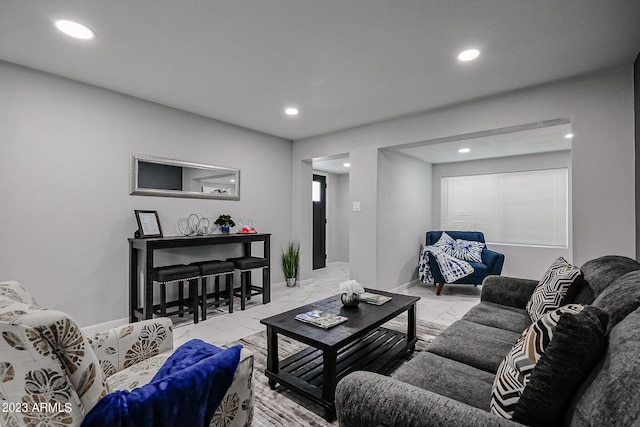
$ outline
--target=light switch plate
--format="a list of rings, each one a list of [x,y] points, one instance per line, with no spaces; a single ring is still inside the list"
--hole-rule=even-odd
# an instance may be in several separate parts
[[[354,201],[353,204],[353,211],[356,212],[360,212],[361,210],[361,202],[359,201]]]

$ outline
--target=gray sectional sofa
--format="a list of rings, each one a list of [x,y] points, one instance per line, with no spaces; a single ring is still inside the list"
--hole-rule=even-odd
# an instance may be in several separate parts
[[[355,372],[344,378],[337,386],[336,397],[338,419],[341,427],[382,426],[482,426],[521,425],[490,413],[491,390],[498,366],[531,321],[525,307],[538,281],[490,275],[483,283],[481,302],[436,338],[424,352],[420,352],[389,377],[367,372]],[[599,359],[564,405],[556,424],[574,426],[640,426],[640,264],[634,260],[619,256],[605,256],[588,262],[581,267],[584,279],[578,292],[572,302],[596,306],[608,314],[607,342]],[[547,408],[533,408],[542,411]]]

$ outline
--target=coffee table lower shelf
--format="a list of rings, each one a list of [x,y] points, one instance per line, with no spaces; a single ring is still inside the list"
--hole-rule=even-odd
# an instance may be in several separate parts
[[[338,350],[335,361],[331,359],[325,360],[323,351],[313,347],[309,347],[279,362],[278,372],[273,372],[267,369],[265,373],[269,380],[269,384],[272,389],[279,383],[299,392],[320,405],[325,409],[327,421],[335,420],[335,390],[323,393],[324,378],[325,370],[335,372],[335,379],[332,383],[332,388],[345,376],[354,371],[363,370],[380,373],[386,373],[395,364],[391,363],[397,360],[401,353],[414,350],[416,338],[408,341],[407,334],[382,327],[379,327],[364,337]]]

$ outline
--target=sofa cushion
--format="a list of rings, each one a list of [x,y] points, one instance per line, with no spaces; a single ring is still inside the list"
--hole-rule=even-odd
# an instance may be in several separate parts
[[[612,284],[620,277],[632,271],[640,270],[640,263],[628,257],[613,255],[608,255],[591,260],[585,263],[581,268],[583,275],[583,284],[572,302],[580,304],[592,304],[596,297],[600,295],[604,290]]]
[[[111,391],[120,390],[131,390],[149,383],[158,371],[164,364],[169,357],[174,353],[175,349],[148,358],[126,368],[108,377],[106,381]]]
[[[580,387],[567,411],[565,418],[565,425],[574,426],[628,426],[637,425],[640,418],[640,400],[637,395],[640,388],[640,364],[637,357],[640,352],[640,310],[636,309],[609,332],[607,351],[597,363]]]
[[[518,339],[521,334],[463,320],[455,322],[444,331],[427,347],[427,351],[471,366],[494,374],[504,357]],[[481,341],[477,337],[482,337]]]
[[[491,302],[499,305],[512,307],[526,311],[525,307],[529,300],[538,283],[537,280],[517,278],[502,276],[491,275],[486,277],[482,283],[481,302]]]
[[[487,276],[488,274],[488,267],[484,264],[476,262],[469,262],[469,263],[473,268],[474,271],[470,275],[465,278],[466,279],[473,277],[479,276],[483,278]]]
[[[393,373],[392,377],[398,380],[475,407],[487,411],[489,409],[491,389],[495,376],[488,372],[474,368],[465,364],[427,352],[421,352]]]
[[[449,284],[466,284],[481,285],[484,278],[489,274],[487,265],[480,263],[463,261],[468,263],[472,268],[472,272],[468,275]],[[433,276],[436,283],[447,283],[446,279],[443,276],[434,258],[430,259]]]
[[[593,305],[602,309],[609,315],[609,320],[608,329],[610,330],[614,327],[628,315],[640,307],[640,269],[626,274],[617,279],[614,283],[604,290],[594,301]]]
[[[577,289],[573,286],[579,284],[578,282],[582,274],[580,269],[568,263],[563,257],[558,257],[551,265],[545,273],[533,293],[526,307],[533,323],[539,319],[546,313],[559,307],[563,304],[565,300],[571,301],[575,295]]]
[[[604,345],[607,319],[606,313],[597,308],[578,305],[567,305],[546,314],[524,331],[521,337],[511,351],[506,356],[497,373],[492,393],[491,411],[497,415],[535,426],[556,425],[560,423],[563,409],[601,353]]]
[[[464,315],[462,319],[468,321],[496,328],[514,332],[519,334],[524,330],[531,325],[531,320],[526,310],[485,301],[473,307]]]

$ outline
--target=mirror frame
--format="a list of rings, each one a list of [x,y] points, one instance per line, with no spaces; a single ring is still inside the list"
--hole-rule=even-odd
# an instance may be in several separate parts
[[[240,200],[240,169],[190,162],[160,157],[131,153],[130,156],[130,195],[156,196],[165,197],[192,198],[222,200]],[[234,195],[220,195],[206,194],[201,192],[157,189],[141,188],[138,187],[138,166],[140,161],[145,162],[163,165],[219,171],[223,171],[235,174],[236,186],[236,191]]]

